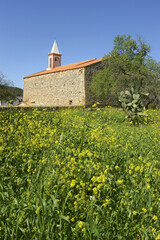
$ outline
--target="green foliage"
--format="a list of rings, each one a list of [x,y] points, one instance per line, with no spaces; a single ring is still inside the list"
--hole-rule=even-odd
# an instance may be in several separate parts
[[[137,93],[137,95],[132,87],[129,92],[128,90],[125,91],[121,91],[120,93],[119,100],[121,104],[121,106],[127,115],[125,119],[128,119],[134,123],[132,124],[137,124],[147,122],[147,119],[148,115],[144,113],[143,114],[144,107],[144,103],[143,105],[142,98],[143,98],[149,95],[148,93]]]
[[[150,103],[159,104],[160,102],[160,98],[159,94],[160,88],[160,63],[158,63],[149,56],[150,48],[140,37],[137,41],[132,39],[130,35],[125,35],[119,36],[119,35],[115,37],[113,50],[107,55],[103,58],[104,65],[104,69],[99,71],[93,78],[90,88],[93,93],[109,101],[109,105],[113,106],[118,99],[118,93],[132,87],[137,91],[144,92],[149,92],[149,98],[145,101],[145,106],[148,107]],[[116,99],[116,101],[113,100]]]
[[[110,69],[106,68],[103,71],[99,71],[96,76],[93,76],[92,86],[91,84],[90,88],[93,92],[95,88],[96,89],[95,94],[97,96],[101,98],[102,100],[107,94],[108,96],[109,92],[110,82],[108,81],[109,77],[109,70]]]
[[[8,101],[16,99],[17,96],[22,96],[23,94],[23,90],[19,88],[15,87],[13,87],[13,82],[6,80],[5,76],[1,73],[0,74],[0,98],[1,102],[2,100],[4,101]]]
[[[130,123],[123,122],[124,112],[120,110],[108,107],[103,110],[98,108],[91,111],[87,109],[71,109],[52,111],[35,109],[31,111],[14,109],[8,110],[1,110],[1,128],[2,134],[0,138],[1,145],[0,152],[0,240],[46,240],[50,239],[59,240],[116,240],[133,240],[146,239],[155,240],[160,233],[160,161],[159,143],[160,139],[160,111],[156,110],[148,111],[149,118],[153,119],[152,124],[135,127]]]

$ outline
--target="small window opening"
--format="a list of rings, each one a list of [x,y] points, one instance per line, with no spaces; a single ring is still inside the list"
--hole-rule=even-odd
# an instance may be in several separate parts
[[[72,100],[69,100],[69,105],[72,105]]]
[[[59,58],[57,57],[55,57],[55,67],[58,67],[59,65]]]
[[[52,66],[52,59],[50,57],[50,69]]]

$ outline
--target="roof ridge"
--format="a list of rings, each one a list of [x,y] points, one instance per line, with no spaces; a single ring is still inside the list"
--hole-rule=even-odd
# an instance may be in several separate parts
[[[82,64],[90,62],[96,60],[96,58],[94,58],[92,59],[80,62],[79,62],[75,65],[78,66]]]
[[[79,62],[69,64],[61,66],[58,67],[66,67],[72,65],[78,66],[78,65],[86,63],[90,61],[96,60],[96,58],[91,59],[87,60],[86,60]],[[56,66],[56,68],[57,68],[57,67]]]
[[[68,64],[69,65],[58,66],[58,67],[47,70],[45,70],[29,75],[24,77],[24,79],[27,78],[41,75],[53,73],[63,71],[74,69],[80,68],[82,67],[86,67],[95,63],[102,61],[102,57],[101,59],[93,58],[95,59],[91,59],[76,63]]]

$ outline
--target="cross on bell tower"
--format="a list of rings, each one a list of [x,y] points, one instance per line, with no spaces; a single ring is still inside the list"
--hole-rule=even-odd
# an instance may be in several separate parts
[[[48,54],[48,69],[51,69],[56,67],[61,66],[61,58],[62,54],[59,53],[58,47],[55,39],[51,52],[51,53]]]

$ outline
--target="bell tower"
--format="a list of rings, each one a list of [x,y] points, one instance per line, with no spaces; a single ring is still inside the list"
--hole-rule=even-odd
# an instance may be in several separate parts
[[[62,54],[59,53],[58,47],[55,39],[51,52],[51,53],[48,54],[48,70],[53,68],[61,66],[61,58]]]

